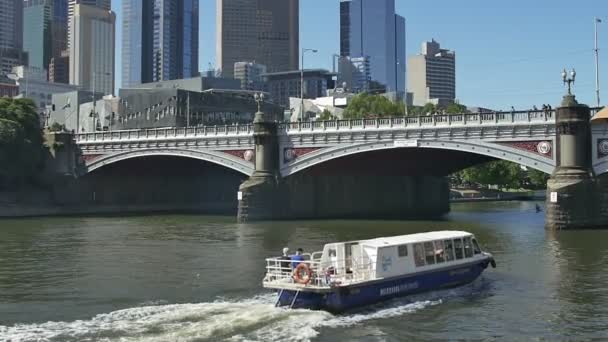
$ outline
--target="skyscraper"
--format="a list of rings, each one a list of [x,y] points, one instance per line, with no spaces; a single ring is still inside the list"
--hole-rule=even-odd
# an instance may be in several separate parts
[[[234,63],[242,61],[250,61],[267,66],[268,72],[275,72],[297,70],[299,65],[299,0],[217,0],[217,63],[224,77],[234,77]]]
[[[364,57],[368,58],[371,76],[372,91],[376,88],[386,88],[386,91],[403,93],[405,89],[405,65],[406,61],[405,46],[405,19],[395,13],[395,0],[341,0],[340,7],[340,38],[341,56],[355,58]]]
[[[128,87],[143,83],[192,77],[198,74],[198,0],[123,0],[122,67],[122,87]]]
[[[75,12],[75,6],[79,4],[98,7],[105,10],[111,10],[111,0],[68,0],[68,11],[67,15],[68,21],[68,28],[70,27],[71,18],[72,18]],[[68,29],[68,35],[67,39],[68,43],[68,48],[70,43],[70,33]],[[147,0],[152,1],[154,0]]]
[[[52,1],[46,0],[26,0],[23,4],[23,22],[24,26],[23,33],[23,50],[28,53],[29,62],[29,66],[41,69],[48,69],[52,56],[52,34],[51,30],[52,12]]]
[[[159,81],[192,77],[198,74],[198,0],[156,0],[154,4],[154,34],[152,43],[153,69],[152,81]]]
[[[22,50],[22,39],[23,25],[22,21],[23,5],[23,0],[0,0],[0,78],[4,78],[4,74],[11,73],[14,66],[27,63],[27,56]]]
[[[413,105],[422,106],[427,103],[431,102],[442,105],[453,103],[456,97],[455,64],[455,53],[446,49],[441,49],[440,44],[433,40],[430,42],[423,42],[421,54],[415,56],[411,56],[408,61],[408,91],[413,92]]]
[[[105,94],[112,94],[114,89],[114,60],[115,16],[114,12],[91,6],[77,4],[74,8],[74,13],[70,23],[70,44],[69,71],[70,84],[78,85],[85,89]]]

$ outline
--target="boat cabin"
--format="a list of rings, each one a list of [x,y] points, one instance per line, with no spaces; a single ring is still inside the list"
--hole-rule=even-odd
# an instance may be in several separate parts
[[[433,232],[357,241],[328,244],[324,246],[320,262],[322,268],[328,270],[336,277],[343,277],[350,278],[354,281],[393,277],[438,268],[452,264],[465,263],[482,252],[474,236],[468,232],[456,231],[439,231]]]

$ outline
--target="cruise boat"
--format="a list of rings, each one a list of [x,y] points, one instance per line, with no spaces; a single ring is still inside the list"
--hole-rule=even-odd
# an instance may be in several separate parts
[[[473,234],[462,231],[436,231],[424,233],[326,244],[322,251],[304,255],[304,261],[297,261],[279,257],[266,259],[266,274],[262,283],[265,288],[278,290],[277,306],[318,310],[324,310],[336,313],[402,296],[428,291],[459,286],[474,281],[490,265],[497,267],[493,257],[490,253],[482,251]]]

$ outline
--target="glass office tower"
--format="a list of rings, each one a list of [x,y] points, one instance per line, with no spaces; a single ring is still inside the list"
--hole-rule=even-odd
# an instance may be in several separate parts
[[[198,0],[123,0],[122,64],[122,87],[128,87],[143,83],[166,80],[186,78],[196,76],[198,72],[198,19],[199,5]]]
[[[365,57],[368,59],[371,77],[371,91],[403,92],[405,88],[405,68],[406,64],[405,45],[405,18],[395,14],[395,0],[342,0],[340,4],[341,56],[355,58]]]
[[[52,2],[44,0],[28,0],[23,3],[23,50],[28,53],[29,59],[29,66],[47,70],[52,56],[51,43],[51,28]]]

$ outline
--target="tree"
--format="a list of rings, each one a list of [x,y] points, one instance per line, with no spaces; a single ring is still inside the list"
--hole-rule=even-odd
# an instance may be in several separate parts
[[[319,118],[319,119],[323,121],[334,120],[336,119],[336,117],[332,115],[332,114],[328,109],[324,109]]]
[[[518,164],[502,160],[500,161],[494,161],[473,167],[460,171],[457,178],[458,178],[465,182],[474,183],[485,185],[496,185],[502,188],[521,188],[523,177],[523,172]]]
[[[36,174],[41,166],[43,154],[43,140],[41,132],[39,119],[34,102],[28,99],[18,99],[2,98],[0,101],[0,188],[10,185],[14,186],[18,186],[32,179]]]
[[[468,113],[467,107],[458,103],[452,103],[446,107],[446,113],[451,114],[459,114]]]
[[[528,168],[527,175],[530,183],[530,187],[535,190],[545,189],[547,185],[547,182],[550,177],[550,175],[538,170]]]
[[[405,109],[403,104],[390,101],[389,99],[384,96],[378,95],[373,95],[366,93],[362,93],[352,98],[344,113],[344,118],[347,119],[382,117],[403,116]]]

